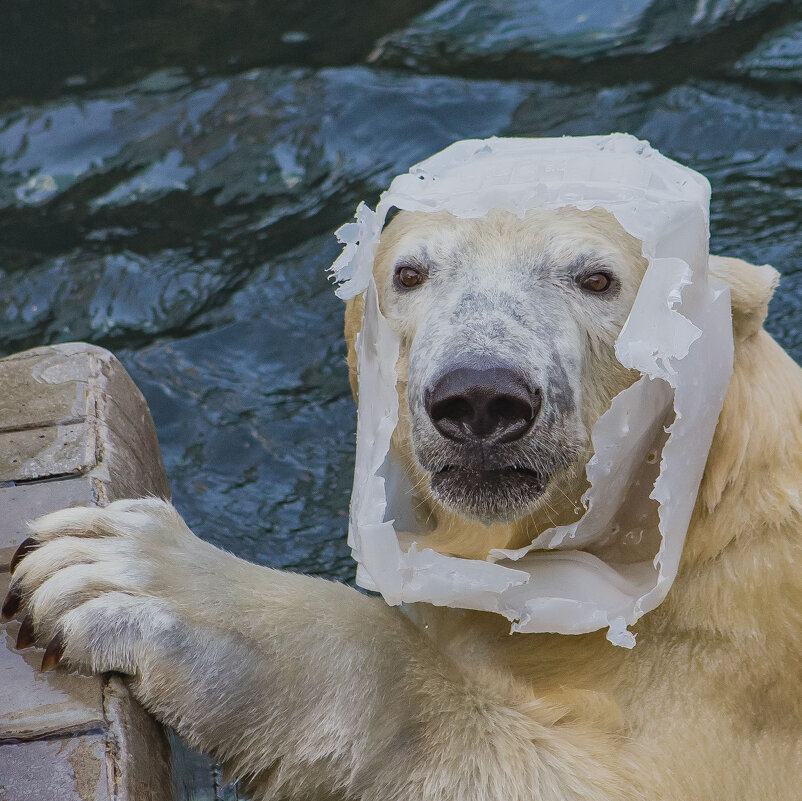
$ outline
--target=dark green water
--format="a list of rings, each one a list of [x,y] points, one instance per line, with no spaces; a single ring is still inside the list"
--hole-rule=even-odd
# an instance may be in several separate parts
[[[252,560],[347,580],[354,574],[345,539],[356,421],[346,378],[341,330],[342,309],[323,273],[339,251],[332,232],[363,198],[372,203],[393,175],[456,139],[493,135],[551,136],[629,131],[709,176],[714,188],[712,232],[714,250],[776,265],[785,277],[771,308],[770,329],[798,360],[802,350],[802,5],[788,2],[625,0],[387,2],[257,2],[7,3],[0,32],[0,353],[64,340],[85,339],[114,349],[144,391],[156,421],[176,504],[199,534]]]

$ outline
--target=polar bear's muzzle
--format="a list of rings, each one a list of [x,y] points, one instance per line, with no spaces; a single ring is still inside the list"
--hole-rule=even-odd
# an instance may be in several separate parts
[[[446,465],[431,475],[431,486],[436,497],[463,510],[467,509],[486,520],[507,517],[511,503],[516,506],[539,495],[545,487],[545,477],[535,469],[514,464],[498,464],[490,452],[494,447],[519,441],[531,430],[541,409],[542,395],[540,387],[531,387],[519,371],[500,365],[478,369],[472,366],[457,367],[440,376],[424,394],[426,412],[434,427],[442,436],[462,447],[461,462]]]
[[[564,417],[573,411],[572,394],[556,371],[542,370],[542,385],[535,370],[503,360],[450,351],[452,357],[444,359],[446,366],[420,385],[414,377],[411,403],[413,444],[420,465],[428,472],[431,491],[437,500],[458,514],[488,523],[517,519],[530,512],[544,492],[551,477],[576,457],[575,444],[564,430]]]

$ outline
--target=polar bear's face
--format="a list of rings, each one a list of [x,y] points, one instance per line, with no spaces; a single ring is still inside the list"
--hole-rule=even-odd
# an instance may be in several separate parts
[[[400,419],[393,443],[416,486],[451,513],[489,523],[517,520],[533,513],[556,491],[566,495],[581,483],[589,453],[591,428],[615,395],[634,380],[614,356],[614,344],[631,307],[646,266],[639,242],[625,233],[610,214],[597,209],[589,213],[567,208],[553,211],[531,211],[523,220],[506,212],[493,212],[483,219],[460,219],[445,213],[400,213],[384,230],[374,269],[383,312],[402,343],[399,363]]]

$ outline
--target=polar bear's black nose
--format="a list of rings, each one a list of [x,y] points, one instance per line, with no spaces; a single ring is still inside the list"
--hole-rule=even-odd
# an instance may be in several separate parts
[[[541,393],[539,389],[530,389],[519,374],[506,367],[479,369],[461,367],[450,371],[440,377],[425,394],[426,410],[435,427],[444,437],[459,442],[482,440],[498,443],[510,442],[521,438],[530,430],[541,407]]]

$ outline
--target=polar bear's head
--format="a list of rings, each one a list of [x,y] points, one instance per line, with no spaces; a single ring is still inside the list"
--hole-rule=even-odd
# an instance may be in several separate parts
[[[524,219],[500,210],[479,219],[462,219],[446,213],[399,213],[383,231],[373,270],[382,312],[401,341],[398,366],[399,422],[391,444],[417,490],[428,515],[477,521],[486,525],[519,521],[539,514],[552,524],[566,507],[573,511],[585,487],[584,468],[590,454],[590,432],[615,395],[638,377],[618,363],[613,346],[632,306],[647,265],[638,240],[625,233],[612,215],[602,210],[565,209],[529,211]],[[361,304],[352,304],[347,322],[352,377],[355,381],[353,344]]]

